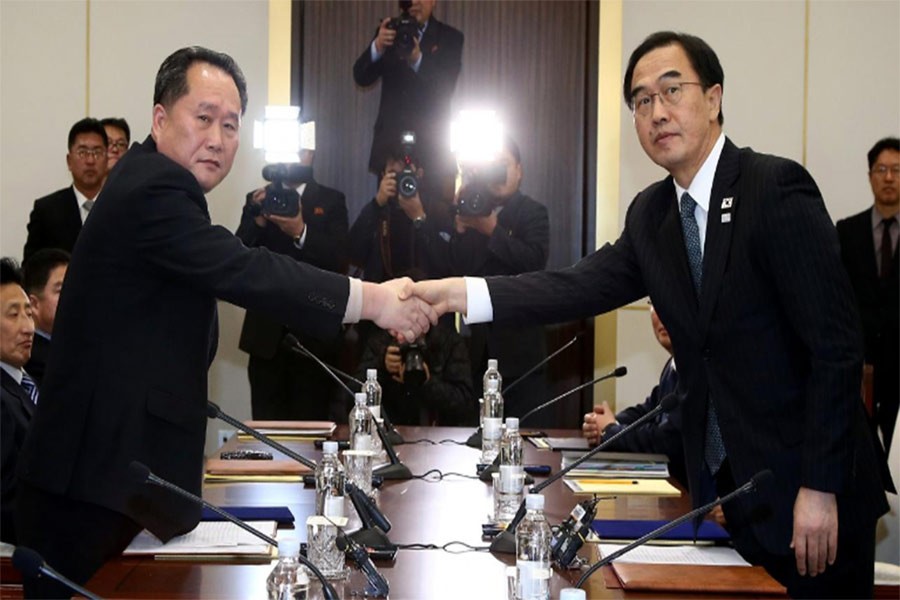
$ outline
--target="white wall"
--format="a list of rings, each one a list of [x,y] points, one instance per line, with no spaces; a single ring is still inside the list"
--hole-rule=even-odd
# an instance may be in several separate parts
[[[233,231],[238,225],[245,192],[259,186],[263,157],[252,148],[252,119],[261,118],[267,92],[268,32],[268,3],[260,0],[213,1],[201,0],[175,2],[99,0],[83,1],[42,2],[3,0],[0,4],[0,71],[3,80],[0,101],[0,131],[2,158],[0,165],[0,255],[21,257],[32,200],[72,182],[65,165],[66,137],[71,124],[83,117],[124,116],[132,129],[132,140],[142,141],[149,133],[154,78],[161,62],[174,50],[189,45],[200,45],[228,53],[239,63],[247,79],[250,100],[242,129],[240,149],[230,176],[208,197],[212,221]],[[219,303],[220,335],[218,355],[209,374],[210,398],[240,418],[249,418],[249,388],[246,377],[246,355],[236,348],[244,311],[223,303]],[[213,438],[220,424],[211,422],[209,438]]]

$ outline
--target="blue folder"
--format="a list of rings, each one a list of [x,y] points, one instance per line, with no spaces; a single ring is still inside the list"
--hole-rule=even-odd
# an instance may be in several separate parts
[[[592,524],[593,531],[603,540],[635,540],[669,522],[664,520],[594,520]],[[700,525],[696,539],[700,541],[725,542],[730,539],[728,532],[717,523],[705,520]],[[667,532],[658,538],[662,540],[693,541],[694,537],[693,523],[686,522]]]
[[[275,521],[279,524],[292,524],[295,520],[294,516],[288,507],[284,506],[221,506],[222,510],[243,521]],[[224,521],[226,519],[208,508],[204,506],[201,518],[202,521]]]

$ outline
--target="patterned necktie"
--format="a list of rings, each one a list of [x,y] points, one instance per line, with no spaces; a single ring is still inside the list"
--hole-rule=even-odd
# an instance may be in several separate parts
[[[694,216],[696,203],[686,191],[680,200],[681,210],[681,219],[686,249],[692,277],[698,299],[700,295],[702,280],[702,253],[698,226]],[[721,466],[726,455],[719,428],[715,407],[708,396],[708,405],[705,436],[704,457],[710,471],[714,476]]]
[[[21,385],[24,390],[28,395],[33,403],[36,405],[38,401],[39,394],[37,386],[34,380],[28,374],[23,372],[23,376],[22,378]]]
[[[881,268],[880,275],[881,279],[887,279],[890,275],[893,264],[893,246],[890,233],[891,227],[896,220],[895,216],[882,220],[882,239],[880,255],[881,255]]]
[[[82,205],[86,212],[90,212],[94,204],[94,200],[85,200]]]

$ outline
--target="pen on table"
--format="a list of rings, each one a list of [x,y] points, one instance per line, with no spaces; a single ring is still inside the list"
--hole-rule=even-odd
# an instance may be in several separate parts
[[[626,484],[637,485],[640,483],[636,480],[609,479],[595,479],[591,481],[591,483],[606,484]]]

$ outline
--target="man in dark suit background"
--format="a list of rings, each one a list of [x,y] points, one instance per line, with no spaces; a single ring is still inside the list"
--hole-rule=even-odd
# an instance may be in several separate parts
[[[631,55],[622,87],[642,148],[671,175],[640,192],[629,207],[621,237],[567,269],[508,277],[416,283],[415,292],[439,309],[463,311],[471,321],[558,322],[602,313],[649,295],[669,333],[678,362],[685,458],[692,499],[697,506],[737,487],[765,468],[773,472],[774,483],[723,507],[736,548],[752,563],[761,565],[786,586],[791,597],[872,597],[875,521],[888,508],[877,469],[875,450],[861,404],[862,340],[849,281],[841,265],[837,236],[815,183],[800,164],[736,147],[722,132],[723,71],[715,53],[702,39],[684,34],[661,32],[649,36]]]
[[[107,165],[108,139],[104,127],[97,119],[85,118],[74,124],[69,132],[66,162],[73,179],[72,185],[36,200],[29,218],[27,237],[23,252],[23,260],[27,260],[37,250],[50,247],[62,249],[71,252],[85,219],[102,187],[108,171]]]
[[[289,188],[296,189],[300,196],[300,212],[291,217],[267,214],[261,209],[267,188],[257,189],[248,195],[236,235],[249,247],[260,247],[331,272],[342,273],[346,271],[346,247],[348,220],[344,193],[317,183],[311,174],[315,150],[303,149],[301,155],[299,181],[284,182]],[[252,418],[262,420],[321,420],[347,416],[331,411],[332,405],[339,405],[337,393],[344,393],[327,373],[310,359],[286,347],[283,342],[288,328],[258,311],[247,311],[238,347],[249,354],[248,374],[251,390]],[[340,333],[324,340],[295,330],[290,332],[311,352],[327,363],[336,364],[341,338]]]
[[[449,198],[452,194],[452,179],[456,166],[449,152],[449,130],[451,101],[461,67],[464,37],[461,32],[433,17],[435,0],[413,0],[399,5],[409,5],[409,15],[417,22],[419,34],[408,53],[398,46],[395,30],[389,27],[390,17],[383,19],[372,41],[362,52],[353,67],[354,80],[358,86],[369,87],[381,79],[382,83],[379,111],[375,124],[368,169],[377,175],[385,164],[389,147],[397,142],[404,131],[415,131],[420,165],[429,175],[428,186],[436,192],[435,197]]]
[[[506,137],[498,161],[505,168],[506,176],[502,182],[490,183],[488,193],[494,206],[487,216],[468,216],[461,214],[456,217],[456,228],[449,245],[450,270],[454,275],[477,276],[515,275],[545,269],[549,256],[550,221],[546,207],[520,191],[523,172],[520,150],[515,141]],[[525,327],[487,323],[470,326],[469,350],[473,373],[473,385],[479,397],[483,388],[482,377],[489,359],[497,359],[500,372],[507,386],[546,358],[546,341],[543,327],[535,325]],[[520,417],[546,400],[546,369],[542,367],[529,375],[504,397],[506,416]],[[545,410],[532,416],[529,424],[549,427],[556,426],[551,413]],[[460,195],[467,193],[465,187],[460,190]]]
[[[211,223],[205,197],[229,173],[239,144],[241,119],[247,104],[246,83],[238,65],[228,56],[198,46],[178,50],[163,62],[156,77],[151,135],[123,156],[105,184],[103,201],[96,204],[73,254],[55,322],[49,369],[19,462],[19,484],[16,523],[20,543],[38,551],[49,564],[81,585],[109,558],[119,553],[143,527],[164,541],[195,528],[201,509],[165,490],[135,481],[128,465],[139,460],[160,477],[200,495],[208,397],[207,371],[218,343],[217,299],[269,314],[273,320],[320,335],[334,335],[343,322],[371,319],[411,340],[422,334],[435,314],[419,300],[406,299],[411,280],[374,285],[327,272],[264,249],[250,249],[224,228]],[[25,596],[63,597],[66,589],[45,579],[25,579]]]
[[[876,424],[881,431],[885,450],[889,452],[900,403],[900,325],[900,284],[897,255],[900,205],[900,138],[890,137],[878,141],[868,153],[869,179],[874,197],[873,207],[836,223],[843,261],[855,293],[864,335],[866,362],[873,365],[873,392]]]
[[[111,170],[121,157],[128,149],[130,142],[130,128],[125,118],[110,117],[100,120],[107,134],[108,140],[108,170]]]
[[[45,372],[58,302],[65,276],[71,257],[69,253],[57,248],[46,248],[36,252],[24,263],[24,287],[31,304],[35,328],[34,342],[30,359],[25,367],[40,387]]]
[[[29,300],[22,286],[22,275],[12,259],[4,258],[0,260],[0,377],[2,385],[0,389],[0,540],[12,544],[17,544],[14,516],[17,495],[16,466],[19,454],[33,414],[38,393],[34,382],[23,368],[28,361],[31,353],[34,328]]]

